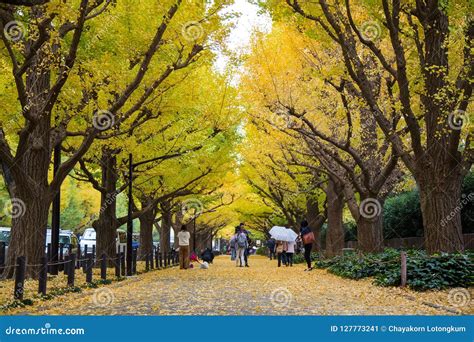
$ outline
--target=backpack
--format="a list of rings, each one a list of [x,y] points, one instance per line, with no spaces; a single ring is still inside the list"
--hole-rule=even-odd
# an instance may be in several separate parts
[[[240,233],[237,238],[237,244],[239,248],[243,248],[246,247],[247,239],[246,235],[244,233]]]
[[[310,232],[302,236],[303,239],[303,242],[305,245],[314,243],[315,241],[315,237],[313,232]]]

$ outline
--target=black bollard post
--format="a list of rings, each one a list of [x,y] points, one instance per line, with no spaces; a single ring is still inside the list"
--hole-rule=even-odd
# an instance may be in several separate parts
[[[120,278],[121,268],[121,257],[120,253],[116,253],[116,257],[114,261],[115,267],[115,276],[118,278]]]
[[[83,273],[86,273],[86,266],[88,259],[88,246],[86,245],[85,244],[84,251],[81,263],[83,271]]]
[[[38,293],[43,294],[41,295],[46,295],[47,289],[47,259],[44,255],[44,257],[41,257],[39,274],[38,289]]]
[[[101,259],[101,278],[102,280],[106,280],[107,274],[107,259],[105,254],[102,254]]]
[[[75,274],[76,266],[75,268],[76,260],[76,256],[74,253],[70,255],[70,267],[67,269],[69,270],[68,277],[68,285],[69,287],[73,287],[74,286]]]
[[[4,242],[0,242],[0,267],[1,267],[5,265],[6,255],[6,243]]]
[[[148,255],[150,266],[150,267],[153,271],[154,267],[154,262],[153,251]]]
[[[147,253],[145,256],[145,271],[149,271],[150,269],[149,259],[149,255]]]
[[[162,268],[163,266],[163,258],[161,253],[159,253],[159,267]]]
[[[81,248],[80,244],[78,244],[77,249],[77,260],[80,259],[81,259]],[[80,265],[78,260],[74,265],[74,266],[76,269],[80,268]]]
[[[62,244],[59,244],[59,254],[58,252],[59,258],[59,262],[65,261],[64,260],[64,252],[63,250],[64,244],[60,243]],[[58,271],[63,271],[64,265],[62,263],[57,266],[58,267]]]
[[[93,245],[92,248],[92,255],[93,263],[95,266],[96,256],[96,245]]]
[[[86,260],[86,282],[88,283],[92,283],[92,275],[93,265],[92,256],[89,256]]]
[[[63,269],[63,273],[64,275],[68,275],[69,273],[68,268],[69,270],[70,264],[70,254],[68,254],[64,259]]]
[[[121,255],[121,273],[124,277],[126,274],[126,261],[125,263],[126,257],[125,252],[122,252]]]
[[[135,248],[132,252],[132,273],[134,276],[137,272],[137,251]]]
[[[155,250],[154,254],[155,252],[154,258],[155,256],[155,264],[156,268],[159,268],[159,258],[158,249],[155,249]]]
[[[17,262],[15,274],[14,296],[14,299],[19,300],[23,300],[24,288],[24,284],[26,269],[26,258],[23,256],[19,256],[21,257],[17,257],[16,263]]]
[[[48,243],[47,248],[47,261],[48,263],[51,262],[52,248],[51,250],[52,246],[51,248],[51,243]],[[51,272],[51,268],[48,264],[48,268],[47,272],[49,273]]]

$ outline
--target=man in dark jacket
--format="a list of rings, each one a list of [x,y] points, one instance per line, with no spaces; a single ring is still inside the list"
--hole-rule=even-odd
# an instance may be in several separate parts
[[[201,255],[201,259],[204,261],[209,262],[207,263],[212,263],[214,258],[214,255],[210,248],[206,248],[202,254]]]
[[[270,260],[271,260],[276,257],[275,251],[276,243],[275,239],[271,238],[267,241],[267,247],[269,250],[269,256]]]

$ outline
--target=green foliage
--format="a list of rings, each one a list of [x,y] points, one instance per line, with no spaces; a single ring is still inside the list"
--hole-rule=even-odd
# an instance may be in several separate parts
[[[267,256],[267,253],[268,249],[269,248],[261,246],[263,247],[259,247],[256,251],[257,256],[258,255]]]
[[[414,290],[421,291],[454,287],[465,287],[472,286],[474,282],[473,261],[474,255],[471,251],[464,254],[445,254],[429,256],[424,251],[412,250],[407,252],[407,285]],[[400,252],[394,249],[386,249],[383,253],[360,255],[352,255],[338,256],[331,259],[321,260],[317,260],[315,266],[319,268],[324,268],[332,273],[346,278],[357,279],[369,277],[374,277],[374,284],[381,286],[396,286],[400,285]]]
[[[389,239],[399,237],[416,237],[423,236],[423,224],[418,191],[414,191],[404,192],[392,197],[390,197],[385,201],[384,208],[384,238]]]

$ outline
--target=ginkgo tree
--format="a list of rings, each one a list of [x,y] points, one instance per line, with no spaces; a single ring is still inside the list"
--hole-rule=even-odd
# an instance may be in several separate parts
[[[323,0],[314,3],[295,0],[287,0],[284,7],[292,9],[298,18],[313,25],[312,35],[329,41],[340,50],[342,57],[340,65],[358,90],[358,97],[370,110],[373,117],[396,153],[416,180],[419,190],[424,229],[425,247],[430,252],[450,252],[463,250],[463,243],[460,210],[461,186],[464,177],[470,169],[473,161],[471,112],[472,80],[474,69],[473,56],[474,22],[469,14],[469,1],[448,2],[444,1],[410,1],[382,0],[379,4],[372,1],[347,1],[333,3]],[[400,118],[402,126],[393,126],[389,114],[393,110]]]
[[[221,19],[216,13],[228,2],[220,0],[208,6],[202,2],[184,2],[177,0],[138,3],[86,0],[65,2],[52,0],[40,5],[30,7],[2,6],[0,10],[0,31],[2,43],[0,61],[1,72],[0,153],[3,174],[12,202],[12,231],[7,266],[15,263],[18,256],[25,256],[30,264],[37,264],[43,254],[49,205],[69,173],[97,139],[104,139],[129,133],[155,116],[147,107],[163,90],[163,83],[172,75],[192,64],[202,53],[209,38],[220,39],[225,29],[221,30]],[[59,145],[66,146],[70,156],[63,161],[52,177],[49,172],[52,150]],[[14,268],[6,267],[5,276],[11,276]],[[28,268],[28,275],[35,275],[34,269]]]

